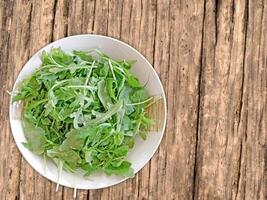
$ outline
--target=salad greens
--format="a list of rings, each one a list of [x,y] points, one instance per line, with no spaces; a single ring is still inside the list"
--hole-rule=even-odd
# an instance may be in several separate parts
[[[42,63],[40,67],[29,77],[22,82],[19,87],[18,93],[13,96],[13,101],[23,101],[23,126],[27,143],[24,144],[27,148],[35,153],[51,159],[57,164],[60,174],[63,169],[71,172],[75,172],[81,169],[86,177],[97,171],[102,171],[109,175],[114,174],[129,177],[133,177],[133,170],[130,163],[126,159],[129,149],[133,148],[135,136],[139,135],[145,140],[147,136],[148,127],[152,120],[147,117],[145,108],[153,98],[149,96],[148,92],[135,76],[129,71],[133,62],[122,60],[123,61],[114,60],[98,50],[92,50],[88,52],[80,51],[65,52],[59,48],[55,48],[48,52],[43,52],[41,57]]]

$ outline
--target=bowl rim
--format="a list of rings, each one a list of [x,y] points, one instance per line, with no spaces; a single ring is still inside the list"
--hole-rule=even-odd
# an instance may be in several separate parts
[[[102,38],[114,41],[130,49],[136,53],[141,57],[152,70],[159,84],[162,91],[163,102],[164,104],[164,115],[162,129],[159,131],[161,132],[161,136],[158,141],[154,148],[154,149],[148,159],[144,162],[143,166],[139,167],[134,173],[134,175],[135,175],[148,164],[158,149],[161,142],[164,134],[165,132],[167,120],[167,103],[165,91],[161,81],[156,71],[148,60],[147,60],[145,56],[141,54],[138,50],[128,44],[127,43],[113,37],[96,34],[76,34],[78,35],[74,35],[61,38],[45,45],[41,47],[34,53],[31,56],[25,63],[16,76],[16,77],[13,82],[12,91],[13,92],[15,88],[15,87],[18,83],[18,78],[22,70],[26,65],[34,56],[39,54],[48,46],[54,47],[53,46],[53,44],[72,38],[89,37],[91,37]],[[22,152],[22,146],[19,145],[14,133],[15,132],[15,128],[13,124],[12,123],[11,115],[12,103],[12,99],[10,96],[9,107],[9,121],[11,132],[12,135],[18,149],[19,149],[20,153],[30,166],[42,176],[47,179],[55,183],[57,183],[53,179],[47,176],[43,173],[42,173],[40,169],[35,166],[33,162],[32,164],[28,159]],[[91,190],[105,188],[116,185],[123,182],[129,178],[127,177],[106,185],[93,188],[79,187],[74,188],[69,185],[63,184],[59,181],[59,185],[70,188],[79,189]]]

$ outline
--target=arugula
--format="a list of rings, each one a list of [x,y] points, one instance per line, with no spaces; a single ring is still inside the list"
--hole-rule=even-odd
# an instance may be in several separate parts
[[[42,63],[40,67],[29,77],[21,83],[17,94],[13,97],[13,101],[23,101],[24,105],[23,112],[23,126],[27,143],[24,144],[27,148],[35,153],[51,159],[57,164],[60,174],[63,169],[73,172],[79,170],[83,170],[85,177],[97,171],[105,172],[108,176],[112,174],[129,177],[133,177],[133,170],[131,167],[131,163],[126,160],[128,155],[129,149],[133,148],[136,135],[140,135],[144,140],[147,136],[148,126],[152,121],[146,116],[145,108],[151,101],[154,98],[149,96],[148,92],[135,76],[130,72],[133,62],[115,60],[98,50],[92,50],[88,52],[78,51],[66,52],[59,48],[55,48],[48,52],[43,52],[41,57]]]

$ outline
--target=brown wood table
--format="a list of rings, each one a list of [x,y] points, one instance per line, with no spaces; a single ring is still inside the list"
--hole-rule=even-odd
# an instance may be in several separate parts
[[[55,193],[55,185],[34,171],[22,157],[15,144],[10,130],[8,118],[9,96],[5,90],[10,90],[19,72],[27,60],[40,48],[53,41],[66,36],[85,33],[106,35],[125,41],[140,51],[153,65],[160,77],[166,91],[168,106],[168,115],[166,131],[160,146],[153,158],[134,178],[112,187],[96,190],[79,190],[76,198],[93,200],[102,199],[149,199],[153,200],[170,199],[223,199],[240,199],[255,200],[267,198],[266,193],[267,181],[266,174],[267,168],[266,164],[267,98],[267,0],[261,0],[156,0],[79,0],[75,1],[61,0],[0,0],[0,140],[0,200],[23,199],[27,200],[54,199],[72,199],[72,189],[60,187],[59,191]]]

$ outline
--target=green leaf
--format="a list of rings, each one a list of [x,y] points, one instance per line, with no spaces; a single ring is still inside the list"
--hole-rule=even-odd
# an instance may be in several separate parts
[[[108,104],[112,104],[112,101],[109,95],[108,94],[105,82],[106,81],[102,80],[98,82],[98,96],[102,104],[106,109],[108,108]]]
[[[121,145],[123,141],[124,137],[124,134],[121,132],[117,132],[119,133],[114,134],[114,144],[117,145]]]
[[[30,97],[37,97],[39,95],[38,91],[40,90],[40,86],[38,82],[35,77],[36,76],[31,76],[33,77],[29,77],[20,83],[18,87],[19,91],[19,93],[15,95],[12,99],[14,101],[24,100]]]
[[[23,125],[24,133],[27,140],[27,148],[28,148],[32,151],[37,154],[40,154],[44,153],[47,143],[46,141],[45,132],[42,128],[34,126],[28,119],[24,117],[22,121]]]
[[[108,62],[106,62],[102,65],[104,66],[100,68],[99,73],[99,77],[103,78],[107,78],[109,71],[109,67]]]
[[[111,165],[107,166],[109,167],[104,168],[105,173],[108,175],[114,174],[116,175],[128,177],[133,177],[134,175],[133,169],[131,167],[131,163],[130,163],[126,161],[124,161],[124,163],[123,161],[119,167],[115,167]]]
[[[132,138],[133,135],[130,136],[132,137],[125,137],[124,142],[125,146],[126,144],[130,150],[131,149],[134,147],[135,142],[133,136]]]
[[[128,104],[132,103],[130,97],[130,95],[132,92],[133,91],[132,88],[128,87],[124,87],[121,92],[119,96],[119,100],[123,101],[125,103],[123,104]],[[134,112],[134,107],[132,106],[127,106],[125,109],[126,114],[129,115]]]
[[[131,94],[131,98],[130,96],[132,102],[135,103],[144,101],[149,98],[149,96],[147,90],[143,89],[138,89],[140,90],[136,90]]]
[[[110,106],[109,110],[105,113],[103,113],[99,114],[97,118],[90,120],[89,120],[85,122],[86,126],[89,125],[99,124],[104,122],[110,118],[111,117],[118,112],[118,110],[122,107],[122,103],[120,100],[119,102]]]
[[[62,66],[66,66],[72,63],[72,57],[59,48],[55,48],[51,50],[50,54],[47,55],[50,57],[50,62],[51,60],[53,64],[61,65]]]
[[[47,151],[47,156],[51,158],[55,158],[60,160],[67,164],[71,171],[72,171],[76,170],[78,166],[82,161],[79,155],[76,151],[70,149],[66,149],[62,150],[56,147],[56,148],[48,150]]]
[[[139,81],[136,77],[130,74],[127,76],[127,77],[126,81],[129,86],[135,88],[141,88],[142,86]]]
[[[116,96],[115,95],[116,91],[115,93],[116,87],[116,82],[113,80],[115,79],[109,78],[106,80],[107,90],[108,92],[110,97],[115,101],[117,100]]]
[[[114,153],[119,157],[123,157],[122,156],[124,157],[127,156],[129,149],[129,147],[125,145],[123,146],[121,146],[116,149]]]
[[[97,168],[99,167],[92,166],[91,164],[85,163],[81,165],[81,167],[85,172],[84,176],[89,176],[94,172],[99,169]]]
[[[147,132],[143,131],[139,131],[139,133],[140,137],[144,140],[146,140],[147,136]]]
[[[132,129],[132,123],[129,117],[127,116],[125,116],[122,121],[122,130],[127,131]]]
[[[79,51],[75,50],[73,52],[74,55],[78,56],[81,60],[89,62],[92,62],[93,60],[92,56],[89,54],[83,51]]]
[[[91,163],[93,160],[93,155],[95,152],[96,151],[92,148],[89,148],[85,150],[85,161],[90,164],[91,164]]]
[[[66,135],[66,139],[65,139],[60,147],[60,150],[72,149],[81,150],[83,147],[85,143],[85,141],[87,137],[94,138],[97,132],[98,128],[96,127],[91,126],[89,127],[84,127],[77,129],[73,129],[69,132]]]

